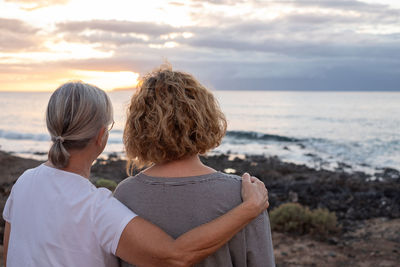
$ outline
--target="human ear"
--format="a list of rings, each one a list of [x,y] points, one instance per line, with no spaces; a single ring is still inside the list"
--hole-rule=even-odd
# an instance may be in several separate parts
[[[107,134],[109,133],[107,132],[105,127],[102,127],[99,131],[95,141],[96,143],[96,145],[103,146],[105,137],[106,133]]]

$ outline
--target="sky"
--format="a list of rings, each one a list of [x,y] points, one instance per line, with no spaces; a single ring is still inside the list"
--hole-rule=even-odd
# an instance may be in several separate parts
[[[51,91],[67,80],[82,80],[96,85],[106,90],[135,87],[139,77],[167,61],[171,63],[174,69],[191,73],[210,89],[223,90],[331,90],[356,91],[361,90],[384,91],[400,91],[400,0],[292,0],[278,1],[256,0],[162,0],[158,1],[112,0],[0,0],[0,91]]]

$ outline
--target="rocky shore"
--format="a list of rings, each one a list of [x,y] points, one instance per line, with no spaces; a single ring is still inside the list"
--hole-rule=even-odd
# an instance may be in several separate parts
[[[336,213],[341,231],[327,239],[322,241],[310,236],[299,236],[280,233],[273,233],[273,239],[277,266],[396,266],[400,261],[400,172],[393,169],[382,169],[376,180],[361,172],[350,173],[340,170],[335,171],[317,170],[301,165],[286,163],[275,157],[268,158],[259,156],[236,157],[232,155],[219,155],[215,156],[201,157],[204,163],[218,170],[240,175],[246,171],[264,181],[269,190],[270,211],[286,202],[296,202],[311,208],[325,208]],[[0,204],[2,210],[13,183],[26,169],[37,166],[41,162],[30,159],[23,159],[0,151]],[[108,159],[99,159],[92,169],[92,180],[103,178],[119,182],[127,176],[125,170],[125,161],[112,154]],[[0,231],[2,241],[3,227]]]

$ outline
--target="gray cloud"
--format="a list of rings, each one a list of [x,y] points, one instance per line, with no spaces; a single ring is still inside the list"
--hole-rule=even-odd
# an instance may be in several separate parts
[[[142,43],[146,43],[146,41],[140,38],[133,36],[116,34],[111,32],[99,32],[95,33],[91,33],[90,35],[69,33],[65,34],[63,39],[70,42],[91,43],[97,43],[101,44],[103,48],[112,49],[116,46],[120,46],[130,44]]]
[[[33,27],[26,23],[21,20],[13,19],[0,18],[0,30],[2,30],[19,33],[25,33],[29,34],[34,33],[38,31],[38,29]]]
[[[370,90],[398,90],[400,63],[398,59],[375,60],[370,58],[336,59],[285,58],[273,57],[256,61],[246,58],[247,55],[241,54],[245,58],[229,53],[225,53],[226,60],[216,57],[214,52],[203,50],[196,54],[189,48],[171,49],[167,52],[135,45],[131,47],[126,47],[111,59],[95,59],[73,60],[60,63],[63,67],[93,70],[119,71],[123,70],[138,71],[143,74],[151,70],[156,66],[162,63],[164,59],[168,59],[176,69],[184,70],[193,73],[203,83],[212,89],[235,90],[241,89],[254,90]],[[250,53],[253,58],[257,55]]]
[[[336,35],[337,40],[329,41],[327,36],[319,36],[315,40],[303,38],[299,39],[288,37],[283,40],[282,37],[272,37],[259,38],[259,40],[239,40],[230,35],[219,34],[204,36],[199,36],[189,39],[180,39],[179,41],[194,47],[204,47],[212,49],[227,49],[234,50],[238,52],[245,51],[272,53],[286,56],[297,57],[323,57],[327,58],[348,57],[370,57],[374,58],[385,57],[398,57],[400,54],[400,41],[397,36],[388,36],[382,37],[378,40],[369,35],[363,36],[358,36],[355,41],[349,42],[349,38],[351,38],[352,33],[343,33]]]
[[[300,0],[295,0],[289,1],[291,0],[287,1],[266,1],[269,2],[276,2],[289,3],[297,6],[301,6],[303,7],[307,6],[323,8],[342,9],[348,9],[346,10],[352,9],[360,11],[368,11],[372,10],[373,11],[377,8],[387,7],[387,5],[377,4],[366,3],[361,1],[353,0],[330,0],[326,1],[314,0],[308,0],[304,1]],[[262,3],[262,1],[257,1],[258,3]]]
[[[332,9],[352,9],[365,11],[372,10],[378,7],[387,7],[387,5],[366,3],[361,1],[353,0],[190,0],[191,2],[196,3],[205,3],[217,5],[235,5],[239,3],[243,3],[252,4],[253,6],[262,7],[279,4],[284,5],[289,5],[299,7],[310,7]]]
[[[122,33],[130,33],[143,34],[147,35],[154,36],[171,33],[171,32],[180,31],[180,30],[169,25],[161,24],[157,24],[146,22],[119,21],[116,20],[94,20],[90,21],[78,21],[61,23],[57,24],[58,30],[61,32],[81,32],[88,29],[109,32]]]
[[[38,29],[33,27],[26,23],[20,20],[14,19],[10,19],[0,18],[0,50],[5,52],[10,51],[16,51],[27,50],[31,49],[36,48],[40,46],[41,40],[36,35]]]
[[[57,24],[54,33],[61,34],[63,40],[86,44],[97,43],[102,50],[114,52],[112,58],[100,59],[70,60],[53,63],[52,68],[80,69],[114,71],[129,70],[142,73],[149,71],[167,59],[176,67],[193,73],[208,86],[218,89],[321,90],[400,90],[400,11],[384,5],[369,4],[357,1],[245,1],[257,8],[263,8],[276,2],[289,4],[298,7],[295,11],[279,16],[274,19],[255,18],[250,16],[236,16],[204,8],[203,2],[216,5],[232,5],[238,1],[192,1],[192,17],[199,24],[189,26],[175,27],[170,25],[128,21],[110,20],[70,21]],[[37,29],[32,28],[20,21],[0,21],[0,48],[11,49],[15,47],[19,49],[34,47],[38,42],[34,37]],[[178,47],[164,47],[165,42],[175,42]],[[315,7],[325,9],[323,14],[308,8]],[[182,36],[183,32],[190,32],[194,36]],[[178,2],[172,4],[178,8],[183,4]],[[173,37],[164,37],[172,33],[179,33]]]

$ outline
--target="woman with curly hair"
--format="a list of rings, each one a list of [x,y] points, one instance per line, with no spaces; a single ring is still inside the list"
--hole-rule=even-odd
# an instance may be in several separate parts
[[[210,221],[227,212],[241,202],[241,179],[237,176],[225,174],[203,164],[198,155],[203,154],[219,145],[226,131],[227,125],[225,117],[212,93],[203,86],[190,74],[173,70],[170,66],[166,65],[144,76],[131,100],[124,132],[124,143],[129,164],[127,168],[130,172],[135,168],[150,166],[135,176],[126,179],[120,183],[115,192],[115,197],[139,215],[155,224],[175,238],[196,227]],[[266,210],[217,251],[196,266],[274,266],[274,259],[268,215]],[[132,266],[124,262],[122,266]]]

